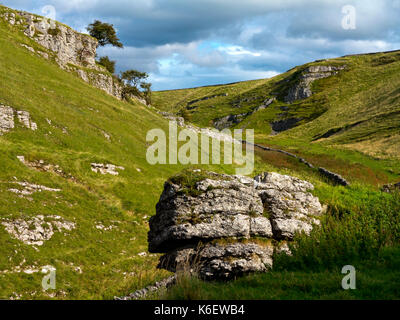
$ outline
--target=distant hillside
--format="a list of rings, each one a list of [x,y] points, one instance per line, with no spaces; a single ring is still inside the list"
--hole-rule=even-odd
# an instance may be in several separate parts
[[[400,84],[400,51],[350,56],[333,59],[318,61],[297,67],[285,73],[269,79],[182,90],[155,92],[154,105],[163,110],[178,113],[184,112],[195,124],[220,128],[250,128],[255,129],[258,141],[273,144],[293,144],[299,141],[327,146],[338,146],[381,158],[398,158],[400,154],[400,93],[398,89]]]
[[[187,167],[182,165],[150,165],[145,158],[150,143],[145,138],[149,130],[159,128],[168,131],[168,121],[154,110],[136,101],[129,103],[121,100],[111,75],[95,62],[95,40],[57,22],[57,28],[48,25],[44,18],[0,6],[0,198],[0,299],[109,299],[130,294],[170,275],[156,268],[159,256],[148,252],[148,219],[152,216],[166,180]],[[337,186],[324,179],[317,171],[282,153],[256,150],[254,175],[267,171],[293,175],[311,182],[315,187],[314,193],[324,206],[342,209],[361,207],[365,200],[392,199],[391,194],[384,194],[379,190],[383,184],[400,180],[400,165],[397,159],[378,160],[364,154],[378,154],[382,158],[394,157],[399,144],[398,110],[399,65],[397,53],[349,57],[299,67],[275,78],[220,86],[154,93],[155,107],[177,113],[186,108],[196,124],[210,127],[217,118],[223,128],[228,121],[221,118],[244,114],[233,127],[256,128],[257,142],[278,146],[304,156],[312,163],[340,173],[352,183],[350,187]],[[313,76],[324,78],[314,82],[311,87],[313,93],[309,98],[289,103],[285,100],[309,94],[308,85],[302,85],[303,70],[314,65],[336,66],[334,71],[308,69]],[[294,128],[272,137],[271,123],[292,118],[301,120],[293,122]],[[48,271],[56,267],[56,290],[42,291],[43,271]],[[234,174],[234,165],[204,165],[202,169]],[[74,41],[61,44],[60,34],[73,36]],[[360,153],[343,147],[365,152]]]

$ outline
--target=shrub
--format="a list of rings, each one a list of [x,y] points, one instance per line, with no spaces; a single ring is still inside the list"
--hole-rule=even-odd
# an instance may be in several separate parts
[[[115,72],[115,67],[116,61],[114,61],[110,60],[108,56],[104,56],[99,59],[98,63],[103,66],[112,74],[116,73]]]
[[[322,270],[363,261],[373,260],[378,258],[383,248],[400,244],[400,195],[393,196],[377,198],[372,197],[359,207],[348,210],[343,210],[339,207],[331,206],[326,217],[322,221],[321,227],[313,230],[310,236],[298,235],[290,246],[293,256],[277,255],[275,267],[279,269],[294,270]]]
[[[53,29],[48,29],[47,33],[48,31],[48,35],[49,34],[53,36],[56,36],[60,34],[61,32],[61,30],[57,27]]]
[[[133,96],[141,97],[141,92],[135,87],[128,84],[124,86],[122,90],[122,98],[126,100],[128,100]]]

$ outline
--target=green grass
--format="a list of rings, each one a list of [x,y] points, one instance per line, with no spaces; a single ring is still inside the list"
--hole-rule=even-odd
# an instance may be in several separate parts
[[[0,219],[28,218],[41,214],[45,216],[58,215],[77,224],[77,228],[65,234],[57,233],[37,250],[11,237],[0,224],[0,271],[11,270],[22,263],[22,270],[32,266],[39,267],[50,264],[57,268],[57,290],[44,293],[41,288],[42,274],[0,273],[0,299],[7,299],[16,293],[27,299],[38,299],[49,298],[50,293],[61,299],[111,299],[115,296],[125,295],[163,278],[170,274],[156,269],[158,256],[152,255],[142,257],[137,254],[147,250],[148,218],[154,214],[154,209],[167,179],[185,167],[180,165],[168,165],[152,166],[146,161],[146,151],[149,144],[146,140],[146,133],[153,128],[160,128],[168,132],[168,122],[143,105],[122,102],[87,84],[73,74],[61,70],[54,62],[46,60],[20,46],[22,42],[36,49],[41,48],[21,33],[18,27],[12,27],[0,18],[0,103],[30,112],[32,119],[39,127],[35,132],[25,128],[16,119],[16,128],[0,137]],[[14,176],[19,180],[61,189],[61,193],[37,192],[28,200],[8,191],[13,186]],[[16,157],[21,155],[30,161],[41,160],[61,167],[64,172],[73,176],[76,180],[66,179],[53,173],[36,171],[25,166]],[[118,177],[91,172],[92,162],[109,163],[125,167]],[[107,232],[95,228],[98,223],[117,227]],[[214,170],[233,171],[232,167],[208,166]],[[104,136],[104,131],[112,137],[109,142]],[[83,273],[75,272],[73,267],[80,267]]]
[[[306,64],[270,79],[242,82],[234,84],[172,91],[154,92],[154,105],[160,109],[178,113],[187,108],[190,101],[217,94],[225,93],[229,95],[202,101],[192,105],[198,107],[186,112],[190,117],[191,121],[201,126],[213,126],[213,120],[226,116],[242,114],[253,110],[267,99],[276,96],[277,100],[267,108],[248,116],[234,128],[255,129],[256,142],[284,147],[315,155],[338,152],[348,162],[358,157],[362,165],[370,159],[386,161],[391,169],[396,171],[396,178],[400,180],[398,162],[400,151],[400,132],[399,87],[400,57],[398,52],[367,55],[351,56]],[[331,77],[315,81],[312,87],[313,94],[310,98],[289,104],[283,102],[289,88],[297,81],[298,74],[311,65],[345,65],[346,69]],[[283,132],[276,136],[271,136],[271,122],[290,118],[302,119],[293,129]]]
[[[185,184],[189,193],[193,190],[194,183],[203,177],[202,173],[197,175],[177,174],[188,167],[180,165],[151,166],[146,159],[146,151],[150,144],[146,140],[146,132],[157,127],[168,131],[168,123],[153,110],[137,103],[122,102],[87,84],[73,74],[61,70],[53,60],[48,61],[22,47],[21,42],[37,50],[50,53],[23,35],[18,26],[12,27],[0,18],[0,103],[21,110],[29,111],[38,128],[35,132],[25,128],[16,121],[16,128],[0,137],[0,219],[28,218],[41,214],[45,216],[58,215],[76,223],[77,229],[64,233],[57,233],[38,250],[13,239],[0,224],[0,299],[7,299],[17,294],[26,299],[86,299],[106,299],[129,294],[171,274],[157,269],[158,255],[137,256],[147,250],[148,218],[153,215],[165,182],[171,177]],[[271,171],[292,175],[312,182],[315,186],[314,194],[333,211],[350,212],[357,216],[357,210],[372,202],[391,201],[391,196],[377,191],[383,183],[399,180],[400,164],[386,142],[380,145],[380,159],[360,148],[366,136],[376,146],[384,131],[391,135],[388,141],[396,146],[397,136],[392,112],[396,111],[396,92],[398,64],[396,56],[386,55],[344,58],[338,61],[352,67],[335,80],[325,79],[315,84],[316,94],[306,102],[293,104],[292,112],[308,119],[299,127],[272,138],[268,122],[275,119],[284,103],[278,99],[269,109],[260,112],[245,120],[246,128],[255,127],[257,142],[285,148],[301,155],[315,163],[342,174],[352,182],[351,188],[334,187],[321,178],[317,172],[282,154],[257,150],[254,174]],[[348,298],[359,293],[345,293],[337,289],[338,269],[306,271],[301,269],[288,271],[278,270],[268,274],[246,277],[228,284],[195,282],[187,282],[200,290],[197,297],[226,298],[315,298],[324,290],[327,297]],[[285,74],[272,79],[243,82],[229,85],[154,93],[155,107],[177,113],[191,101],[207,96],[229,94],[199,102],[199,107],[191,111],[193,122],[208,127],[213,119],[232,113],[238,114],[250,111],[275,92],[282,94],[285,89],[279,82],[290,74]],[[382,250],[370,275],[365,260],[360,266],[360,280],[383,291],[386,283],[388,298],[395,295],[393,280],[397,275],[396,253],[384,255]],[[4,273],[19,265],[23,268],[51,265],[57,268],[57,290],[44,293],[41,288],[42,274]],[[14,186],[15,179],[61,189],[60,193],[35,193],[30,200],[7,191]],[[76,179],[67,179],[53,173],[36,171],[25,166],[16,157],[21,155],[30,161],[39,160],[58,165]],[[316,135],[366,119],[368,126],[353,127],[338,136],[323,141],[311,142]],[[126,167],[118,176],[96,174],[89,169],[92,162],[113,164]],[[200,169],[234,174],[234,166],[211,165]],[[196,298],[194,289],[180,296],[178,288],[173,290],[170,297]],[[114,226],[110,231],[101,231],[95,225]],[[375,282],[371,280],[381,270],[387,270]],[[318,288],[311,296],[304,288]],[[326,102],[327,109],[319,110],[321,100]],[[373,291],[366,294],[354,297],[373,297]],[[104,131],[112,137],[109,142],[104,136]],[[376,123],[371,120],[379,112]],[[82,273],[76,272],[76,267],[82,268]],[[389,79],[389,85],[384,85],[385,79]],[[279,287],[281,281],[287,285]],[[0,13],[7,9],[0,7]]]
[[[175,300],[352,300],[356,299],[369,300],[399,300],[400,292],[398,284],[400,261],[400,250],[396,248],[383,254],[379,261],[355,265],[356,271],[356,290],[344,290],[341,285],[342,280],[345,275],[341,273],[341,268],[331,270],[314,272],[304,271],[272,271],[268,273],[251,275],[227,283],[215,282],[206,283],[198,279],[185,277],[180,278],[177,285],[171,288],[168,292],[164,292],[156,298]]]
[[[178,278],[178,282],[168,291],[161,292],[157,298],[170,299],[210,300],[219,299],[238,300],[249,299],[400,299],[399,283],[400,269],[400,195],[385,195],[353,189],[351,193],[341,190],[344,196],[338,198],[334,196],[330,199],[328,213],[322,220],[322,227],[314,229],[310,236],[298,235],[293,242],[288,244],[293,255],[275,254],[273,270],[267,273],[249,275],[230,282],[204,282],[192,276],[182,275]],[[356,290],[344,290],[341,285],[344,275],[340,272],[345,265],[353,265],[356,270]],[[353,196],[360,196],[359,200]]]

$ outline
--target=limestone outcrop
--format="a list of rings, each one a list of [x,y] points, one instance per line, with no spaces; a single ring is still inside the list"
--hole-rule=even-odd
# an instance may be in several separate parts
[[[24,111],[18,111],[11,107],[0,104],[0,135],[6,133],[15,128],[15,117],[17,117],[18,121],[24,126],[29,129],[36,131],[38,128],[37,124],[31,120],[30,112]]]
[[[267,98],[262,104],[251,111],[246,113],[239,114],[233,115],[233,114],[216,119],[213,121],[213,125],[216,129],[221,130],[231,127],[240,123],[248,117],[249,117],[257,112],[258,112],[265,109],[271,105],[272,103],[276,101],[276,100],[275,96],[274,98]]]
[[[63,230],[72,231],[77,225],[73,222],[67,221],[58,216],[47,216],[39,215],[28,219],[17,219],[13,220],[9,219],[2,219],[1,223],[5,228],[6,231],[14,238],[28,245],[37,246],[42,246],[46,240],[47,241],[51,239],[55,232],[62,232]]]
[[[14,128],[14,111],[12,107],[6,106],[0,104],[0,135],[8,132],[12,129]]]
[[[156,215],[150,219],[150,230],[148,235],[149,251],[155,253],[166,253],[160,260],[159,267],[175,272],[182,269],[195,270],[203,279],[228,279],[241,274],[266,271],[272,267],[274,250],[286,242],[292,240],[297,232],[310,233],[314,226],[319,224],[318,218],[323,212],[321,202],[308,191],[314,188],[312,184],[293,177],[272,173],[266,173],[258,176],[254,179],[240,176],[221,175],[216,173],[195,171],[188,173],[187,177],[178,176],[165,183],[164,190],[156,207]]]
[[[72,29],[55,21],[26,12],[22,11],[11,11],[3,14],[4,19],[8,21],[11,25],[16,25],[16,20],[26,36],[30,38],[49,51],[55,53],[58,63],[65,66],[69,63],[79,66],[91,68],[95,68],[96,64],[95,59],[98,42],[96,39],[84,34],[79,33]]]
[[[34,41],[41,46],[43,50],[36,49],[23,43],[21,45],[29,51],[49,60],[54,60],[62,69],[76,74],[84,81],[95,87],[96,87],[117,98],[122,100],[122,84],[107,72],[105,68],[97,64],[95,59],[98,43],[97,39],[85,34],[80,33],[62,24],[50,19],[22,11],[16,11],[9,9],[8,12],[3,13],[2,17],[11,25],[21,30],[26,36]]]
[[[33,194],[37,192],[41,192],[45,191],[50,192],[59,192],[62,190],[60,189],[50,188],[45,186],[34,184],[27,182],[15,182],[14,184],[18,186],[14,188],[9,188],[11,189],[7,190],[18,195],[21,197],[28,196]]]
[[[297,83],[290,88],[286,97],[285,98],[285,102],[289,103],[293,103],[295,101],[305,99],[311,97],[313,93],[311,89],[312,83],[317,80],[330,77],[337,74],[341,70],[345,69],[345,66],[310,66],[303,71]]]
[[[102,164],[92,163],[91,166],[91,170],[96,173],[99,173],[103,175],[108,174],[116,176],[119,175],[118,169],[119,170],[125,170],[125,168],[121,166],[117,166],[112,164]]]

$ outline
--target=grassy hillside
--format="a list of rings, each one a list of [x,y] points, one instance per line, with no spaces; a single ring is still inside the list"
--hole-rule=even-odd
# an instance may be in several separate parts
[[[183,90],[155,92],[154,106],[166,111],[185,114],[192,122],[202,126],[213,126],[213,121],[224,116],[246,114],[262,104],[266,100],[276,96],[275,101],[265,109],[246,116],[237,124],[232,125],[231,128],[247,128],[255,130],[257,142],[268,145],[282,146],[293,151],[297,151],[308,157],[323,154],[333,154],[342,161],[353,162],[365,155],[363,162],[376,158],[383,160],[378,166],[389,168],[398,175],[400,171],[398,165],[400,150],[400,104],[398,87],[400,83],[400,52],[392,52],[367,55],[359,55],[319,61],[297,67],[273,78],[218,86],[205,87]],[[307,68],[315,65],[343,66],[347,68],[333,76],[313,82],[312,87],[313,96],[287,104],[284,99],[290,89],[297,82],[302,72]],[[292,129],[273,135],[270,124],[276,121],[292,118],[299,120]]]
[[[36,49],[38,45],[23,35],[19,30],[0,19],[0,103],[18,110],[28,111],[39,129],[35,131],[27,129],[15,119],[16,127],[8,133],[0,136],[0,220],[30,219],[38,215],[51,216],[57,215],[77,225],[71,232],[57,233],[40,247],[29,246],[11,237],[0,224],[0,300],[12,297],[33,298],[77,298],[112,299],[114,295],[124,295],[164,277],[168,273],[156,270],[157,255],[138,256],[142,252],[147,252],[148,218],[152,215],[165,181],[169,177],[183,168],[179,165],[150,166],[146,160],[146,134],[150,129],[161,128],[167,130],[169,123],[143,105],[122,102],[87,84],[74,75],[62,70],[55,64],[37,56],[19,44],[24,43]],[[17,271],[39,268],[50,264],[57,268],[57,290],[45,293],[41,289],[42,273],[27,274]],[[43,191],[22,198],[8,190],[19,186],[15,183],[24,181],[62,190],[57,193]],[[68,178],[53,172],[38,171],[26,166],[18,160],[16,156],[24,156],[26,160],[32,162],[41,160],[46,164],[58,165]],[[119,176],[103,175],[91,171],[91,163],[114,164],[125,168]],[[111,229],[101,231],[100,225]]]
[[[304,178],[315,184],[315,193],[328,208],[328,212],[322,223],[323,228],[314,230],[310,237],[297,237],[291,247],[293,256],[276,256],[274,270],[269,273],[252,275],[229,282],[203,282],[195,277],[184,274],[178,278],[178,283],[169,291],[158,294],[155,298],[172,299],[362,299],[399,299],[400,293],[398,284],[399,272],[400,209],[398,196],[387,195],[378,191],[382,184],[400,180],[400,98],[398,89],[400,82],[400,52],[352,56],[316,62],[295,68],[275,78],[224,85],[154,93],[155,106],[163,110],[183,115],[189,120],[201,126],[213,126],[216,119],[231,115],[246,115],[237,123],[229,128],[255,129],[257,143],[283,149],[302,156],[315,165],[321,166],[341,174],[353,184],[350,188],[333,187],[322,180],[315,171],[299,164],[297,160],[275,152],[256,150],[259,163],[267,164],[275,170]],[[295,101],[291,104],[284,102],[289,90],[297,81],[306,68],[313,65],[346,66],[346,69],[331,77],[315,81],[312,86],[313,95],[307,99]],[[343,291],[341,267],[349,264],[355,266],[357,273],[357,290]],[[291,118],[301,119],[293,128],[272,136],[271,123]],[[265,109],[252,113],[257,107],[275,96],[275,101]]]
[[[29,299],[106,299],[129,294],[169,275],[166,271],[157,270],[158,255],[142,254],[147,251],[148,218],[153,215],[165,180],[185,168],[180,165],[150,166],[146,160],[146,134],[151,128],[167,129],[169,123],[151,109],[139,104],[122,102],[87,84],[74,75],[62,70],[53,62],[44,59],[22,47],[21,42],[36,49],[38,45],[23,35],[19,30],[0,19],[0,104],[28,112],[39,130],[33,131],[25,127],[15,118],[16,128],[0,136],[0,223],[18,219],[29,220],[40,215],[47,217],[58,216],[75,224],[75,229],[56,233],[41,246],[31,246],[11,237],[4,226],[0,224],[0,299],[18,298]],[[321,92],[301,104],[294,112],[305,112],[312,121],[275,137],[269,137],[269,125],[262,120],[255,126],[259,142],[283,147],[308,156],[314,162],[342,173],[354,183],[350,188],[332,186],[319,176],[317,172],[281,154],[257,150],[254,175],[263,171],[274,171],[303,178],[316,185],[315,194],[320,197],[322,203],[334,208],[359,208],[378,199],[392,200],[393,196],[380,193],[378,186],[400,178],[400,166],[396,159],[377,160],[364,154],[344,148],[358,149],[347,142],[357,143],[350,134],[352,130],[365,130],[378,139],[383,131],[394,132],[387,123],[395,118],[386,115],[395,111],[395,96],[382,97],[380,108],[373,106],[364,113],[363,118],[373,117],[378,111],[385,127],[371,121],[337,136],[350,139],[344,144],[335,137],[309,144],[315,135],[346,124],[347,118],[339,115],[336,123],[324,119],[335,106],[337,79],[331,78],[317,82]],[[209,96],[217,97],[202,101],[192,116],[193,122],[207,127],[214,118],[232,113],[232,103],[241,104],[234,112],[247,112],[272,95],[280,80],[286,79],[287,74],[273,79],[245,82],[231,85],[155,93],[155,105],[161,109],[176,112],[191,101]],[[365,79],[369,79],[369,84],[346,86],[341,87],[350,106],[353,91],[371,102],[378,97],[372,92],[368,96],[362,86],[383,91],[395,87],[397,60],[385,66],[366,66]],[[28,273],[47,265],[51,265],[57,268],[57,289],[43,292],[41,284],[43,275],[39,272]],[[58,192],[42,191],[23,197],[9,190],[22,187],[15,183],[24,181],[62,190]],[[91,171],[91,163],[113,164],[124,167],[117,176],[99,174]],[[21,163],[16,156],[23,156],[30,162],[58,165],[63,173],[36,170]],[[337,77],[350,77],[357,63],[365,65],[373,56],[344,58],[350,69]],[[305,111],[307,105],[324,98],[331,99],[325,112],[317,118],[315,108]],[[265,113],[265,120],[284,103],[278,99],[269,110],[260,111],[260,117],[246,119],[250,128]],[[234,166],[207,166],[207,169],[233,174]],[[391,83],[384,86],[387,69],[392,71]],[[327,127],[319,130],[311,125],[324,120]],[[352,118],[357,118],[356,108],[358,99],[353,101]],[[379,70],[382,74],[375,84],[373,80]],[[393,143],[397,137],[394,133],[391,138]],[[332,148],[340,143],[342,149]]]

